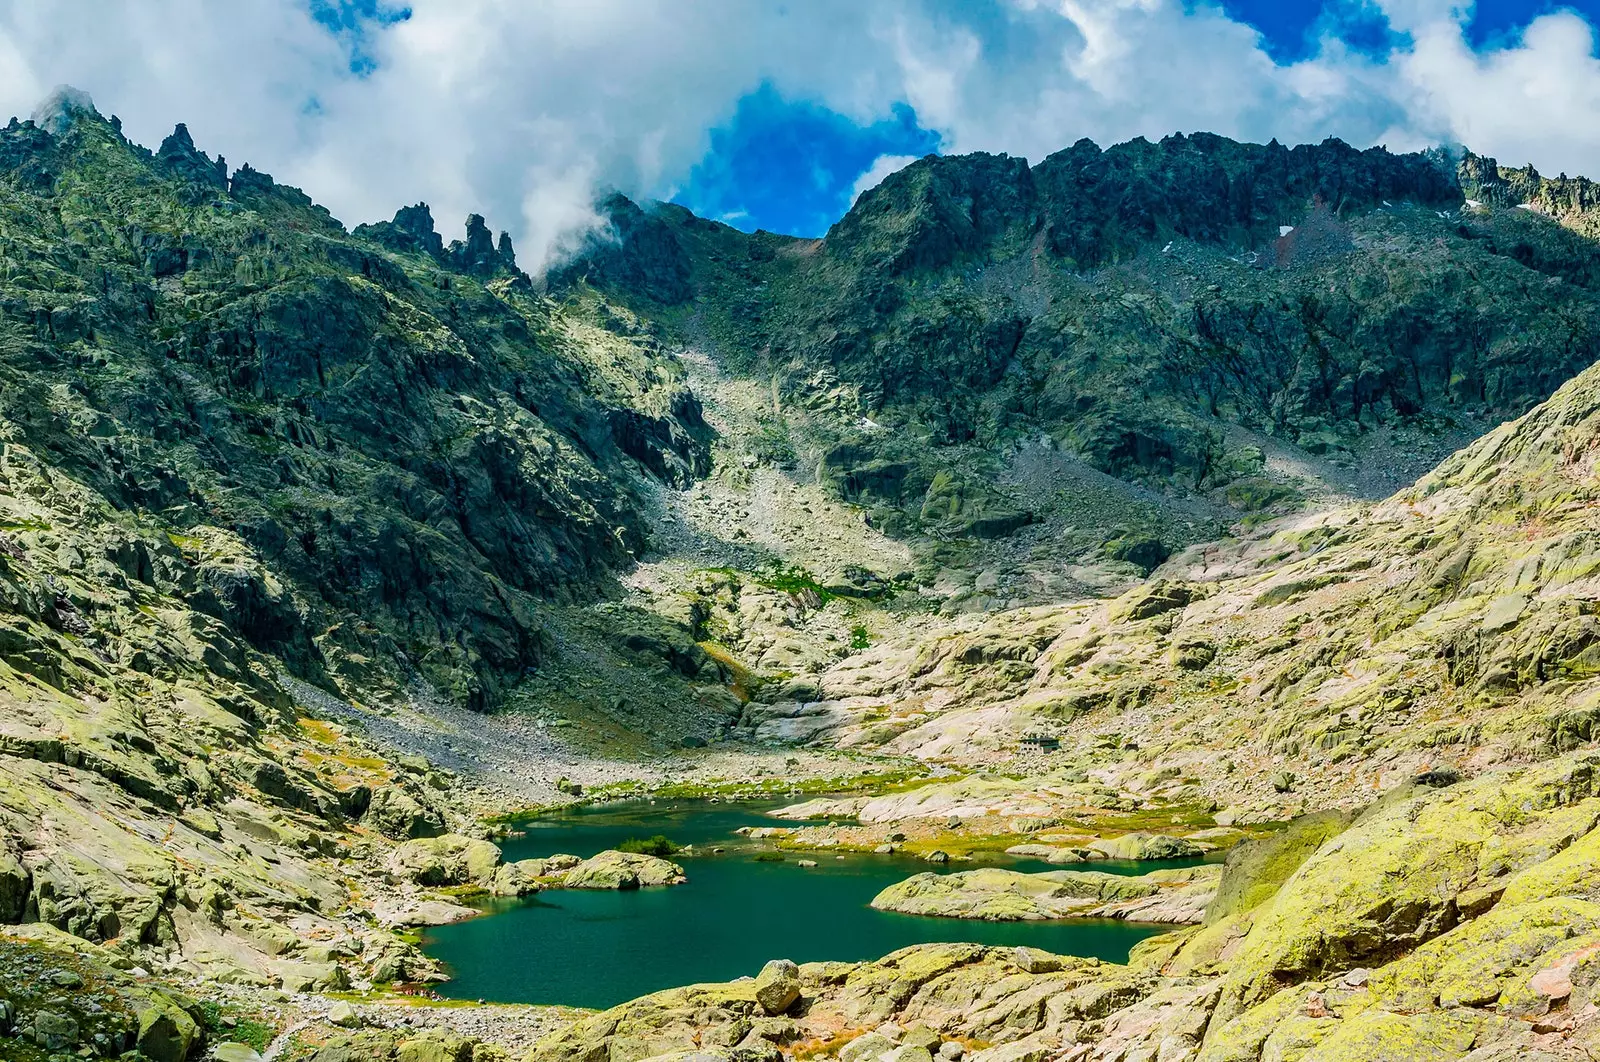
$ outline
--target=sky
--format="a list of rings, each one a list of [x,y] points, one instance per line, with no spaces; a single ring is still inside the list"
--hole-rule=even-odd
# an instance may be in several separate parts
[[[401,205],[427,200],[447,241],[472,211],[515,236],[523,266],[537,271],[599,224],[592,205],[602,189],[670,200],[742,228],[821,236],[865,188],[925,153],[1004,152],[1037,161],[1085,136],[1103,144],[1205,130],[1252,141],[1315,142],[1330,136],[1401,151],[1457,142],[1511,164],[1600,176],[1600,0],[768,0],[156,0],[0,0],[0,116],[25,116],[60,83],[83,89],[137,141],[153,147],[182,120],[201,148],[301,187],[348,225],[389,217]]]

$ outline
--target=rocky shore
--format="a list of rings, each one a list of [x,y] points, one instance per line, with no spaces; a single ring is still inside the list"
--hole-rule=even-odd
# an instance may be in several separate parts
[[[1215,896],[1222,871],[1220,864],[1181,870],[1156,870],[1143,875],[1127,876],[1086,871],[1061,871],[1030,874],[993,867],[947,874],[920,874],[883,891],[871,903],[877,909],[929,916],[1007,921],[1092,917],[1175,924],[1199,923]]]

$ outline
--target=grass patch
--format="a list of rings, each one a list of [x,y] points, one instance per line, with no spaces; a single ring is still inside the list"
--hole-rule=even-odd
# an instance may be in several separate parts
[[[870,633],[864,625],[857,624],[851,628],[850,647],[855,650],[863,650],[869,648],[871,644],[871,638]]]
[[[212,1040],[227,1041],[247,1044],[258,1052],[263,1052],[278,1034],[276,1028],[239,1011],[237,1007],[231,1005],[225,1006],[213,1001],[203,1001],[198,1004],[203,1024]]]
[[[779,852],[762,852],[754,855],[754,861],[766,863],[769,862],[784,862],[786,858],[784,854]]]
[[[668,857],[682,850],[682,847],[663,835],[658,834],[648,838],[628,838],[617,845],[617,850],[626,853],[647,855],[662,858]]]
[[[810,572],[800,566],[791,566],[786,568],[776,567],[754,577],[754,581],[759,585],[769,589],[776,590],[799,596],[807,592],[814,594],[824,606],[836,596],[821,586]]]

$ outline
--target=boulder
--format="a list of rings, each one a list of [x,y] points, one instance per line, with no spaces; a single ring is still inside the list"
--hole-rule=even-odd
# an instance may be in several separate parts
[[[932,1055],[924,1045],[900,1045],[884,1057],[884,1062],[932,1062]]]
[[[755,993],[757,1002],[768,1015],[777,1015],[787,1012],[800,997],[801,990],[798,966],[790,960],[774,959],[766,964],[756,978]]]
[[[1156,834],[1133,833],[1114,838],[1099,839],[1091,843],[1088,848],[1103,854],[1106,858],[1128,860],[1158,860],[1190,858],[1202,855],[1204,851],[1199,845],[1186,839]]]
[[[383,786],[374,791],[362,821],[386,836],[400,840],[436,836],[444,832],[443,818],[435,809],[423,805],[415,796],[398,786]]]
[[[415,1038],[402,1041],[395,1050],[395,1062],[472,1062],[474,1054],[474,1042],[436,1029],[430,1029]]]
[[[752,1033],[732,1049],[728,1055],[730,1062],[780,1062],[784,1057],[776,1045]]]
[[[839,1051],[838,1057],[841,1062],[874,1062],[882,1056],[896,1049],[896,1044],[888,1038],[877,1032],[869,1032],[852,1040]]]
[[[81,1033],[79,1023],[70,1015],[48,1010],[40,1010],[34,1014],[32,1022],[32,1037],[35,1044],[48,1051],[64,1051],[74,1047],[79,1041]]]
[[[1035,948],[1020,946],[1014,951],[1014,959],[1019,968],[1029,974],[1055,972],[1061,970],[1064,964],[1061,957]]]
[[[564,874],[563,883],[566,888],[595,889],[627,889],[680,884],[687,880],[682,866],[654,856],[608,850],[578,864]]]
[[[1103,853],[1090,854],[1086,849],[1071,847],[1061,847],[1044,844],[1027,843],[1012,846],[1006,850],[1006,854],[1021,858],[1035,859],[1055,864],[1066,864],[1084,862],[1092,858],[1103,858]]]
[[[199,1028],[192,1017],[170,1002],[162,1001],[150,1005],[138,1014],[136,1040],[137,1050],[152,1062],[184,1062],[199,1035]]]
[[[224,1042],[216,1045],[212,1052],[213,1062],[264,1062],[262,1057],[251,1045],[235,1042]]]
[[[361,1023],[360,1015],[348,1001],[339,1000],[334,1002],[327,1013],[326,1018],[329,1023],[344,1028],[351,1028],[358,1027]]]
[[[392,873],[418,884],[431,887],[472,885],[487,889],[494,883],[500,862],[500,851],[492,842],[451,834],[408,840],[397,847],[390,857],[389,868]]]
[[[480,913],[472,908],[452,902],[441,900],[403,900],[396,902],[384,902],[374,905],[374,913],[380,925],[387,927],[448,925],[475,917]]]
[[[519,897],[539,891],[540,885],[537,880],[545,874],[547,865],[545,860],[529,859],[502,865],[497,869],[489,888],[491,895],[503,897]]]

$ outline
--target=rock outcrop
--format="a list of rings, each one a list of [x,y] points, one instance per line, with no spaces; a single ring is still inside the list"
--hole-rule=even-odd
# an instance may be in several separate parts
[[[608,850],[581,862],[564,872],[560,881],[565,888],[591,889],[630,889],[680,884],[688,880],[681,866],[664,859],[648,855]]]
[[[1213,864],[1182,870],[1160,870],[1136,877],[1089,871],[1053,871],[1030,874],[993,867],[945,874],[922,873],[881,891],[872,901],[874,908],[928,916],[1006,921],[1093,917],[1164,923],[1199,923],[1216,894],[1222,868]]]

